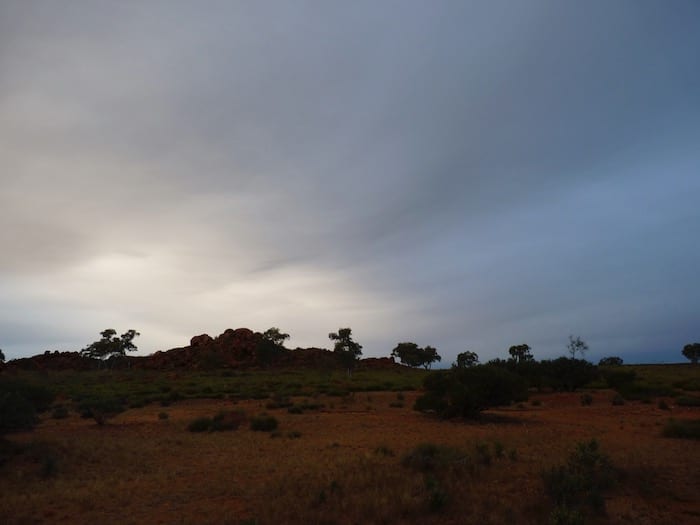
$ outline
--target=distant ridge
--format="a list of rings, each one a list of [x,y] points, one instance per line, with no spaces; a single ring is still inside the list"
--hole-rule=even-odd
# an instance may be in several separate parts
[[[229,329],[214,338],[205,333],[192,337],[188,346],[159,351],[147,356],[135,356],[113,357],[104,361],[83,356],[78,352],[53,352],[49,351],[30,357],[12,360],[4,364],[4,370],[88,370],[102,367],[114,369],[130,368],[155,370],[184,369],[196,370],[221,368],[238,369],[265,368],[330,368],[341,367],[335,354],[328,349],[316,348],[297,348],[292,350],[277,346],[264,339],[262,333],[245,328]],[[357,368],[392,368],[403,367],[390,357],[361,359]]]

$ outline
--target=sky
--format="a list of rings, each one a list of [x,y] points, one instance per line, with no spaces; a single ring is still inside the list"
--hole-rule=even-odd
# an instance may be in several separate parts
[[[0,346],[8,360],[52,350],[81,350],[106,328],[139,330],[138,355],[187,345],[193,335],[240,327],[261,331],[275,325],[291,335],[287,347],[331,347],[327,333],[349,326],[366,356],[388,356],[399,341],[435,346],[448,367],[460,351],[475,351],[482,360],[507,356],[510,345],[527,343],[538,360],[565,355],[569,334],[587,341],[590,361],[615,354],[628,362],[680,362],[683,345],[700,339],[700,4],[696,0],[360,1],[66,1],[0,0]]]

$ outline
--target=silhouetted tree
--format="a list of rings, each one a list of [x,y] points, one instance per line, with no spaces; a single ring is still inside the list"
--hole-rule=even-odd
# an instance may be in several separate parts
[[[599,362],[599,366],[621,366],[623,363],[623,359],[619,357],[615,356],[610,356],[612,357],[607,357],[601,358]]]
[[[523,363],[534,359],[530,351],[532,349],[526,344],[521,344],[519,345],[514,345],[509,348],[509,353],[512,359],[517,363]]]
[[[578,336],[574,338],[574,336],[570,334],[569,338],[569,342],[567,345],[567,349],[572,359],[576,359],[577,352],[582,360],[585,354],[585,353],[589,348],[587,344]]]
[[[0,351],[0,363],[4,363],[5,361],[5,356],[1,348]]]
[[[351,336],[352,333],[351,328],[340,328],[337,333],[329,333],[328,337],[334,342],[334,352],[339,358],[341,362],[347,369],[350,376],[356,362],[362,354],[361,350],[362,346],[353,340]]]
[[[412,367],[416,367],[422,365],[423,361],[421,349],[416,343],[410,342],[401,342],[391,351],[391,356],[399,359],[401,363]]]
[[[700,343],[694,343],[685,345],[682,351],[682,355],[684,356],[694,364],[697,364],[700,359]]]
[[[117,337],[115,329],[107,329],[99,334],[103,337],[79,352],[86,357],[104,360],[114,356],[125,356],[126,352],[130,351],[134,351],[138,348],[133,343],[133,339],[141,334],[132,329]]]
[[[453,365],[454,368],[469,368],[477,365],[479,361],[478,355],[474,352],[468,351],[457,354],[456,362]]]
[[[433,362],[440,361],[441,357],[435,348],[430,346],[423,348],[412,342],[401,342],[392,351],[391,355],[400,359],[401,363],[413,367],[422,366],[428,370]]]
[[[432,363],[441,361],[441,356],[437,352],[436,348],[430,346],[426,346],[423,350],[423,366],[426,370],[431,368]]]
[[[276,327],[272,327],[264,332],[256,347],[256,357],[259,363],[260,364],[265,366],[269,365],[282,355],[285,351],[283,344],[285,340],[289,338],[289,334],[283,333]]]
[[[282,333],[279,328],[275,327],[271,327],[262,334],[263,339],[272,343],[277,346],[283,347],[284,341],[290,338],[290,334]]]

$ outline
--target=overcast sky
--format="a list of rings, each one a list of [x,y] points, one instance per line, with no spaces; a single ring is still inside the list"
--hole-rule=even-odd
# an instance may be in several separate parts
[[[528,343],[537,359],[563,355],[570,333],[589,343],[589,359],[618,354],[628,362],[680,362],[683,344],[700,340],[700,5],[696,0],[500,1],[132,1],[56,1],[0,0],[0,345],[8,360],[49,350],[81,350],[107,328],[140,330],[139,354],[186,345],[193,335],[244,326],[261,332],[274,325],[291,334],[288,346],[331,346],[326,334],[348,325],[367,356],[387,356],[400,340],[435,346],[448,366],[459,351],[474,350],[483,360],[506,356],[509,345]]]

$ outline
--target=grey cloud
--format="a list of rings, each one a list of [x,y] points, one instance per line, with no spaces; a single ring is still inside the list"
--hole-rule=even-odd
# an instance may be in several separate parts
[[[190,282],[176,291],[186,303],[201,293],[227,305],[237,290],[265,314],[239,313],[251,321],[284,325],[285,313],[249,296],[270,294],[268,302],[297,280],[293,293],[306,293],[326,311],[341,292],[353,297],[337,315],[339,324],[357,322],[370,347],[383,354],[407,333],[452,355],[464,348],[465,330],[492,355],[521,333],[550,354],[559,351],[556,339],[579,327],[622,352],[633,348],[605,322],[619,305],[642,305],[617,325],[628,330],[652,319],[690,338],[692,321],[683,314],[697,305],[686,285],[699,252],[681,233],[699,222],[692,203],[699,193],[693,178],[700,161],[690,147],[700,135],[700,80],[695,29],[700,13],[696,3],[616,2],[488,2],[230,3],[148,2],[144,3],[6,2],[0,8],[0,153],[3,159],[0,241],[14,248],[0,263],[0,276],[66,274],[81,285],[80,270],[102,260],[161,260],[175,273],[160,285],[182,278]],[[142,315],[158,333],[183,332],[164,316],[148,313],[160,305],[156,289],[144,291]],[[658,312],[673,299],[683,304],[676,316],[682,326]],[[136,311],[118,302],[104,317]],[[293,317],[310,345],[311,324]],[[659,340],[647,333],[648,349]],[[658,300],[641,301],[646,291]],[[351,289],[372,291],[354,297]]]

